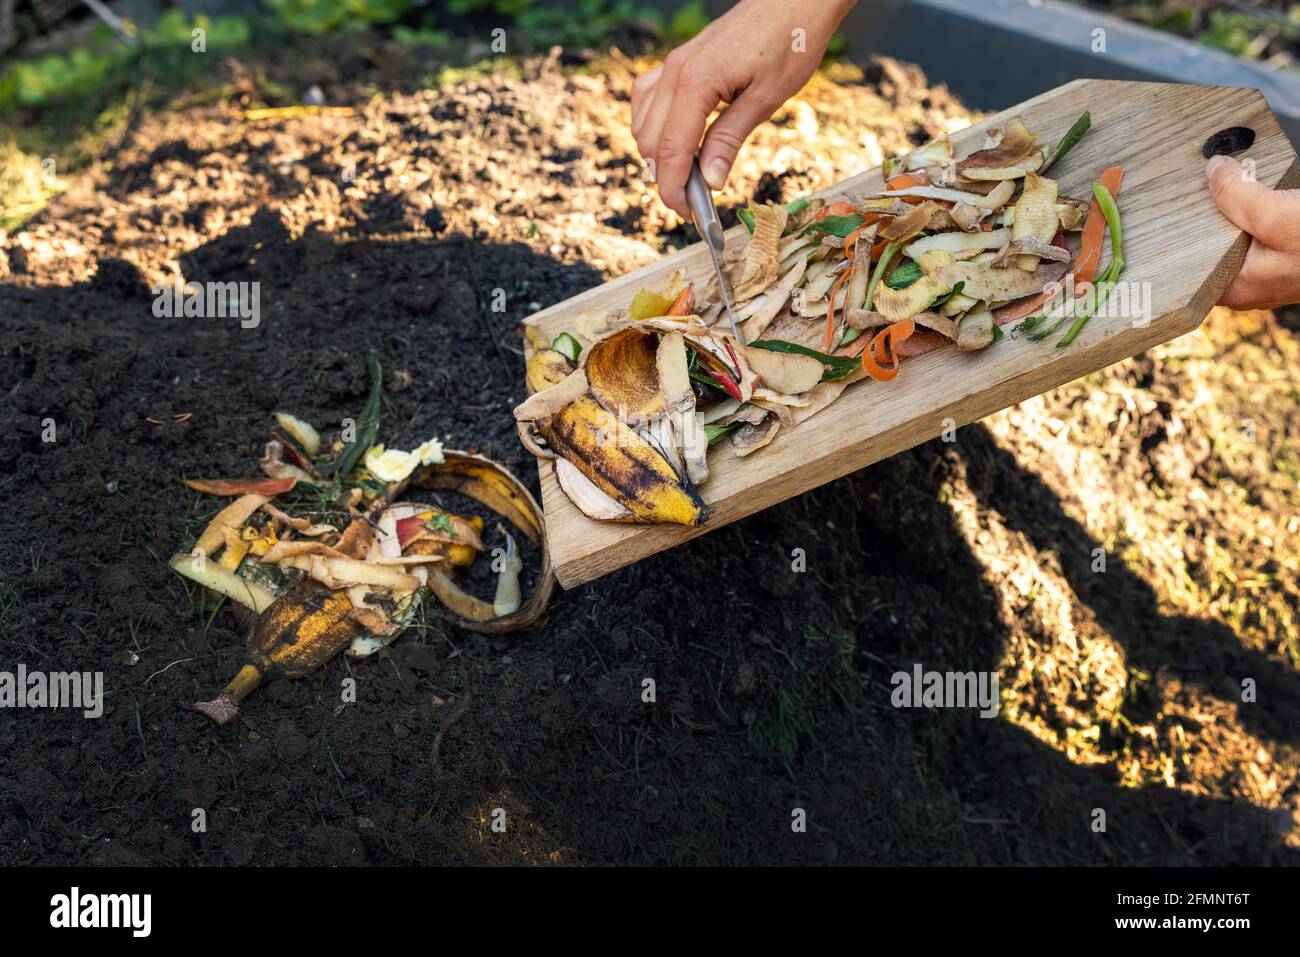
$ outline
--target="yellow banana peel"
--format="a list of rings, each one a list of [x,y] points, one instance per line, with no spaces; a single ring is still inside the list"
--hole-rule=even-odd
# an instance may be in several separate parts
[[[634,521],[646,523],[669,523],[697,526],[703,523],[709,512],[693,485],[679,476],[665,457],[653,445],[590,397],[582,397],[537,424],[539,432],[555,452],[566,459],[602,491],[630,510]]]
[[[574,370],[574,364],[568,357],[556,350],[548,347],[534,351],[526,365],[526,384],[530,394],[538,392],[564,381]]]

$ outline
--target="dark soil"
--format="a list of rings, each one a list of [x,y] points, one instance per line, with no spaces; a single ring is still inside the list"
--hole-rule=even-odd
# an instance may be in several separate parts
[[[546,626],[513,640],[488,640],[435,619],[379,655],[257,690],[234,725],[218,730],[183,705],[213,695],[239,667],[245,630],[228,606],[214,610],[164,565],[215,506],[180,483],[181,477],[251,475],[273,411],[287,409],[332,431],[365,400],[364,346],[378,348],[388,381],[381,439],[405,449],[433,434],[500,459],[535,488],[536,467],[514,438],[510,410],[523,394],[518,319],[686,241],[686,232],[648,197],[625,130],[627,75],[615,66],[579,75],[536,60],[440,91],[352,98],[358,115],[247,122],[230,102],[146,118],[118,153],[81,176],[0,253],[0,484],[11,505],[0,527],[0,669],[102,670],[109,699],[99,720],[68,712],[0,711],[0,864],[798,863],[1041,864],[1295,863],[1300,685],[1297,675],[1297,349],[1270,316],[1220,316],[1210,330],[925,446],[555,599]],[[732,203],[761,187],[788,197],[864,166],[966,115],[946,94],[894,64],[876,64],[866,80],[822,78],[757,137],[733,185]],[[997,670],[1003,685],[1002,715],[894,709],[889,676],[916,663],[935,670]],[[179,268],[188,279],[261,282],[262,323],[252,330],[234,320],[154,318],[149,287]],[[1257,679],[1260,704],[1240,702],[1242,678]],[[1258,422],[1252,445],[1232,439],[1248,415]],[[340,703],[341,681],[356,678],[358,703]],[[489,309],[496,288],[507,291],[507,313]],[[1091,571],[1097,547],[1110,558],[1104,576]],[[807,811],[807,833],[791,831],[795,808]],[[791,571],[795,548],[806,550],[807,572]],[[43,419],[56,421],[57,441],[41,441]]]

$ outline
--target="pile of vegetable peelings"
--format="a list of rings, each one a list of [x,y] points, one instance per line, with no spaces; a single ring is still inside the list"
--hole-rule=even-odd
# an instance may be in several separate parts
[[[1109,167],[1098,177],[1087,200],[1062,195],[1048,173],[1090,129],[1091,117],[1085,112],[1051,147],[1017,118],[990,132],[980,149],[958,159],[946,134],[884,165],[885,189],[867,196],[825,200],[805,197],[785,205],[750,206],[739,214],[751,235],[740,254],[728,262],[741,338],[731,335],[715,279],[697,297],[679,270],[662,290],[639,290],[627,309],[575,315],[572,328],[551,341],[528,325],[527,399],[514,410],[521,442],[534,454],[551,462],[559,487],[585,515],[605,521],[702,525],[709,513],[696,488],[709,479],[708,447],[727,436],[740,457],[753,454],[831,404],[850,385],[862,379],[892,380],[904,359],[952,345],[969,352],[987,349],[1003,338],[1002,327],[1015,322],[1011,335],[1069,345],[1107,297],[1124,267],[1118,208],[1122,169]],[[1111,251],[1107,267],[1097,274],[1108,229]]]
[[[309,675],[343,650],[351,657],[366,657],[389,645],[414,621],[423,602],[434,597],[461,627],[491,633],[513,632],[534,625],[545,612],[554,588],[541,510],[527,489],[503,467],[480,455],[443,448],[435,438],[408,452],[376,444],[381,404],[381,369],[374,354],[368,357],[372,388],[349,441],[340,439],[327,448],[315,427],[291,414],[280,412],[260,460],[262,478],[186,480],[186,484],[201,492],[232,499],[208,524],[190,551],[174,555],[169,564],[177,572],[254,613],[243,666],[217,698],[193,706],[220,725],[236,717],[240,701],[266,680]],[[497,586],[491,602],[466,593],[455,581],[456,572],[469,568],[486,549],[483,517],[457,514],[404,495],[413,490],[457,492],[492,510],[540,549],[542,569],[526,602],[521,593],[522,558],[512,535],[500,524],[496,530],[503,543],[490,553]]]

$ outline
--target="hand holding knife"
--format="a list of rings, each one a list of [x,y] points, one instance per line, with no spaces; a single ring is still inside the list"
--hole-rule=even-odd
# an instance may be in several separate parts
[[[737,324],[733,307],[734,295],[724,264],[725,235],[713,197],[712,191],[705,180],[700,169],[697,157],[693,162],[686,189],[686,193],[696,228],[710,252],[731,332],[738,342],[744,343]]]

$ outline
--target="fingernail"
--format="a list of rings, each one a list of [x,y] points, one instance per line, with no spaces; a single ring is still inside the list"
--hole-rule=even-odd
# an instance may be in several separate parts
[[[724,187],[729,170],[729,164],[723,157],[716,157],[707,163],[702,172],[706,181],[713,190],[720,190]]]
[[[1213,178],[1217,171],[1227,162],[1232,158],[1222,154],[1217,154],[1210,158],[1206,166],[1205,173],[1207,178]]]

